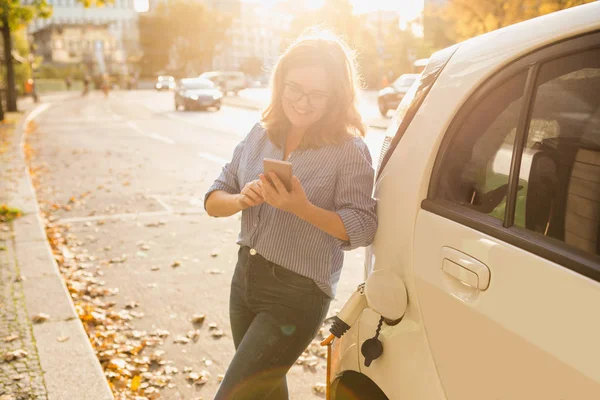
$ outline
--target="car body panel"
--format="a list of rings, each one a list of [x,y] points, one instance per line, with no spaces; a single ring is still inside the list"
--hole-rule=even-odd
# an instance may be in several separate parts
[[[174,95],[176,105],[183,105],[186,109],[197,108],[220,107],[223,93],[216,88],[212,82],[203,78],[189,78],[180,80]],[[204,87],[206,83],[208,87]]]
[[[434,229],[421,208],[422,201],[426,198],[431,174],[443,136],[454,116],[471,94],[485,81],[504,67],[525,55],[558,41],[600,29],[600,3],[592,3],[534,19],[489,33],[462,43],[452,57],[433,86],[377,180],[374,194],[378,201],[379,228],[371,249],[374,256],[373,269],[391,269],[404,280],[409,298],[408,308],[403,320],[396,326],[383,326],[381,335],[385,353],[367,368],[359,363],[360,370],[381,388],[391,400],[413,398],[424,400],[445,398],[437,367],[431,351],[430,334],[434,344],[445,339],[445,345],[452,347],[443,336],[443,323],[433,317],[445,313],[456,313],[457,318],[465,318],[464,313],[448,307],[437,309],[440,295],[435,284],[440,278],[441,262],[436,261],[434,273],[425,260],[425,251],[417,240],[428,241]],[[558,371],[565,374],[566,381],[582,385],[582,390],[595,389],[598,382],[597,354],[588,361],[582,361],[580,352],[569,355],[568,346],[559,351],[558,335],[552,334],[536,348],[529,343],[532,337],[511,329],[499,329],[496,338],[519,348],[527,347],[526,353],[549,365],[543,372],[553,375]],[[576,279],[568,285],[584,285],[586,289],[571,305],[596,298],[596,283],[586,283],[572,272],[557,266],[551,269],[555,279]],[[455,363],[453,371],[447,372],[453,365],[449,360],[458,361],[462,350],[469,352],[468,344],[464,340],[458,348],[440,349],[440,372],[460,376],[460,363]],[[375,332],[379,318],[363,315],[360,320],[358,347]],[[478,397],[460,397],[466,392],[459,389],[468,384],[469,376],[464,376],[459,384],[447,383],[447,398],[460,400]],[[504,243],[502,251],[515,257],[524,257],[519,251]],[[496,393],[478,391],[479,398],[535,398],[531,397],[498,397]],[[353,345],[347,337],[342,337],[336,345],[336,349],[347,349]],[[598,327],[591,322],[580,326],[596,334]],[[559,331],[563,337],[578,337],[563,326]],[[491,325],[499,323],[489,316],[477,316]],[[428,257],[439,257],[439,250],[430,247]],[[487,340],[488,351],[498,353],[501,349],[491,349],[495,342]],[[543,324],[546,329],[551,329],[547,314]],[[587,398],[574,396],[578,393],[575,389],[566,398]],[[489,290],[497,284],[492,273]],[[560,299],[560,293],[553,293],[557,298],[551,304],[556,305]],[[476,371],[478,367],[474,361],[468,369]],[[423,317],[422,306],[431,311]],[[431,314],[432,332],[427,331]],[[479,382],[472,382],[473,387],[482,388]],[[447,234],[456,233],[444,225]],[[555,310],[569,310],[564,304]],[[559,315],[555,315],[556,323],[561,323]],[[343,371],[333,370],[334,377]],[[539,259],[546,267],[549,261]],[[584,336],[585,341],[589,343],[590,337]],[[550,292],[544,292],[543,296],[550,296]],[[477,338],[481,344],[486,339]],[[395,131],[385,135],[393,136]],[[430,274],[437,274],[434,280]]]
[[[582,304],[594,305],[600,303],[600,284],[561,266],[490,236],[425,210],[420,210],[417,218],[415,240],[415,271],[417,292],[436,366],[449,399],[481,399],[483,393],[490,393],[496,398],[519,399],[572,399],[600,398],[600,346],[589,347],[600,337],[600,320],[596,307],[581,308]],[[488,267],[491,272],[490,286],[484,291],[465,285],[442,271],[443,248],[455,249],[472,257]]]
[[[231,92],[238,92],[246,87],[246,78],[244,73],[239,71],[213,71],[209,72],[205,72],[198,77],[213,81],[215,85],[219,86],[224,93]]]

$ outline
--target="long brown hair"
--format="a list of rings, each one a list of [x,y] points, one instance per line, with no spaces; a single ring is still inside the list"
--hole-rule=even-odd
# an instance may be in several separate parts
[[[330,144],[339,144],[354,136],[365,137],[365,128],[357,108],[357,92],[360,85],[360,78],[356,70],[355,54],[341,39],[328,31],[312,28],[297,39],[279,58],[273,69],[271,76],[271,98],[270,103],[262,113],[262,124],[265,128],[270,139],[276,146],[280,147],[284,145],[286,135],[291,125],[284,112],[282,104],[282,93],[286,74],[293,68],[311,66],[322,66],[329,75],[332,83],[332,94],[325,114],[307,130],[299,146],[300,149],[315,148]]]

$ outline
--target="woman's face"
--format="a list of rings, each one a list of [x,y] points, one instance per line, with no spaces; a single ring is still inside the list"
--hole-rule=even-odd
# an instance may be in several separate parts
[[[331,99],[330,84],[326,71],[323,67],[311,66],[299,67],[291,69],[284,78],[284,85],[282,93],[282,102],[284,113],[294,127],[301,129],[306,129],[321,118],[327,111]]]

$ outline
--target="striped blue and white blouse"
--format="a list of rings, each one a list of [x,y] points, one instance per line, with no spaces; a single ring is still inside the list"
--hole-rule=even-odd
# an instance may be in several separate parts
[[[369,151],[363,140],[357,137],[338,145],[327,145],[316,149],[296,150],[287,159],[292,163],[293,173],[300,181],[310,202],[319,207],[336,212],[342,220],[350,241],[339,240],[291,213],[277,209],[265,203],[243,210],[241,228],[237,243],[254,249],[267,260],[314,280],[320,289],[330,297],[334,297],[343,264],[343,251],[369,245],[373,240],[377,226],[376,202],[372,197],[374,171]],[[224,166],[222,172],[209,189],[205,196],[205,201],[214,190],[222,190],[236,195],[249,182],[258,178],[263,169],[263,158],[283,159],[284,153],[283,148],[278,148],[269,140],[266,130],[257,123],[243,141],[235,148],[232,160]]]

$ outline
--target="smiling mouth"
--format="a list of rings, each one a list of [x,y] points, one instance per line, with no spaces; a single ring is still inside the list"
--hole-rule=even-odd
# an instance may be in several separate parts
[[[310,113],[312,111],[306,110],[307,111],[302,111],[298,109],[292,105],[292,107],[295,111],[296,112],[300,115],[304,116]]]

